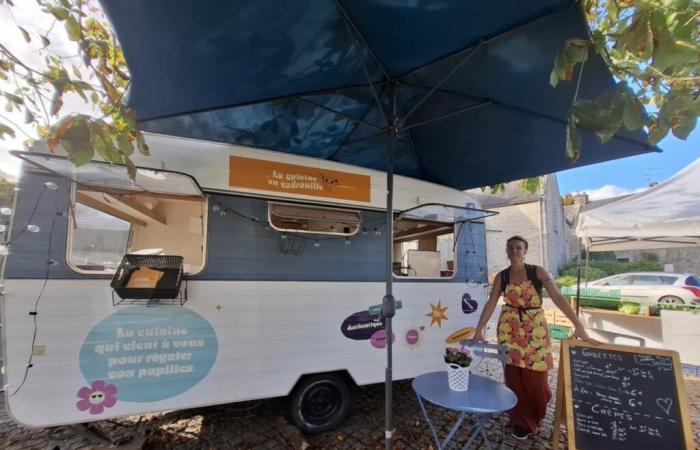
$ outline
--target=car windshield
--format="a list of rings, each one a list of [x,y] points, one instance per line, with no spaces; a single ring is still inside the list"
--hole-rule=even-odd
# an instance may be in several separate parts
[[[689,277],[685,280],[686,285],[692,286],[696,286],[700,287],[700,278],[697,276],[694,275]]]

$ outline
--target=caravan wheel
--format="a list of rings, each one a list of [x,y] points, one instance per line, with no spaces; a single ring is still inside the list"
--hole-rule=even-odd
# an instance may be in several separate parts
[[[316,434],[336,428],[347,414],[350,406],[351,396],[347,382],[337,374],[317,374],[302,378],[294,389],[290,397],[289,410],[289,417],[291,422],[305,433]]]

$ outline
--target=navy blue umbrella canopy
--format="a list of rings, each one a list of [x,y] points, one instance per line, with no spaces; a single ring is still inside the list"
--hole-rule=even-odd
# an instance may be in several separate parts
[[[396,116],[394,172],[462,189],[493,184],[652,151],[643,134],[623,131],[602,146],[592,132],[583,131],[583,155],[572,165],[565,153],[566,120],[576,87],[575,81],[552,88],[548,79],[556,55],[568,38],[585,37],[588,30],[575,0],[433,0],[340,0],[231,0],[148,2],[137,0],[101,0],[118,35],[133,79],[128,100],[136,112],[143,130],[245,145],[331,160],[384,171],[387,163],[387,124]],[[600,57],[593,55],[584,65],[578,98],[595,98],[614,81]]]

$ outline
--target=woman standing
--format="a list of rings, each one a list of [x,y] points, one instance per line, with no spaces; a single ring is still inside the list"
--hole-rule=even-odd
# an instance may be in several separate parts
[[[524,260],[528,249],[528,243],[522,236],[514,236],[507,240],[506,251],[511,265],[496,275],[489,299],[485,306],[478,323],[472,342],[483,341],[483,330],[498,303],[499,297],[503,294],[505,302],[498,321],[498,341],[508,349],[505,371],[505,383],[516,395],[518,400],[516,406],[508,412],[513,429],[513,436],[519,439],[527,439],[532,433],[537,433],[540,422],[545,417],[547,407],[552,395],[548,382],[548,370],[553,367],[552,352],[548,329],[542,308],[542,287],[544,287],[556,306],[568,317],[575,326],[573,337],[590,340],[583,326],[567,301],[559,291],[549,275],[542,267],[526,264]]]

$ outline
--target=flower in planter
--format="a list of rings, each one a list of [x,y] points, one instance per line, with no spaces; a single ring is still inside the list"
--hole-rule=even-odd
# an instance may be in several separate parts
[[[451,347],[447,347],[445,353],[444,359],[447,364],[455,364],[461,367],[469,367],[472,362],[472,353],[470,349],[466,348]]]

